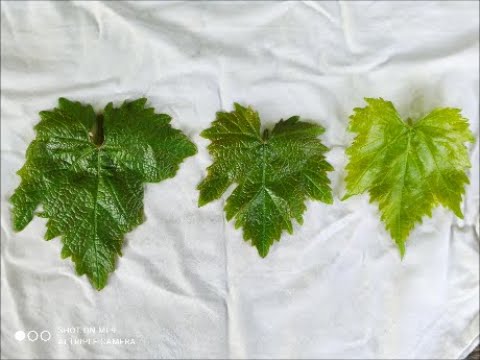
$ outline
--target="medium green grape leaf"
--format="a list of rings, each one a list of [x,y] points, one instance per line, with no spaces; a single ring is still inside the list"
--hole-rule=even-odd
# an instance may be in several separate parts
[[[37,216],[48,218],[45,237],[47,241],[60,235],[63,243],[62,258],[71,257],[79,275],[86,274],[95,288],[99,290],[106,285],[109,274],[114,271],[117,257],[121,252],[124,235],[144,221],[143,205],[144,183],[161,181],[174,176],[183,160],[196,153],[196,147],[182,132],[171,127],[169,115],[155,114],[153,109],[145,106],[147,100],[143,98],[123,104],[116,109],[110,102],[101,115],[96,115],[92,107],[60,98],[58,109],[40,112],[41,120],[35,127],[36,137],[28,147],[25,164],[18,172],[22,182],[11,197],[14,229],[19,232],[32,220],[38,206],[42,205],[43,209]]]
[[[261,133],[258,113],[251,108],[247,108],[235,103],[233,112],[218,112],[216,118],[211,127],[203,131],[200,135],[212,141],[208,148],[214,162],[208,169],[207,177],[197,186],[200,191],[199,206],[202,206],[220,197],[233,182],[238,185],[227,199],[225,207],[227,220],[235,219],[235,227],[243,227],[243,236],[246,241],[251,240],[261,257],[265,257],[274,241],[279,240],[283,230],[293,233],[292,218],[302,223],[302,215],[306,208],[304,203],[306,199],[318,200],[331,204],[333,200],[327,172],[334,169],[326,160],[324,154],[328,149],[318,140],[318,136],[324,132],[324,128],[319,125],[302,121],[296,116],[278,122],[270,133],[267,129]]]
[[[346,187],[347,191],[345,198],[368,191],[371,202],[378,202],[381,218],[403,257],[405,252],[405,242],[416,223],[422,223],[422,217],[426,215],[431,217],[432,209],[440,204],[450,209],[459,217],[463,216],[460,207],[465,185],[470,183],[465,170],[471,166],[465,143],[474,141],[467,119],[463,118],[459,109],[451,108],[436,109],[426,116],[416,121],[409,119],[405,123],[400,117],[392,103],[381,99],[366,98],[368,106],[354,109],[354,113],[350,118],[349,130],[357,135],[346,152],[350,159],[347,165]]]

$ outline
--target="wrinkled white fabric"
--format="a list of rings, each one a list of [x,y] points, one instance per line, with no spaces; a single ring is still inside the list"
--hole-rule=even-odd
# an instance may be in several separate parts
[[[478,343],[479,327],[479,139],[479,2],[472,2],[73,2],[1,2],[1,358],[461,358]],[[89,103],[99,111],[108,103],[146,96],[157,111],[173,115],[173,125],[186,133],[198,145],[199,153],[184,162],[175,178],[146,186],[145,201],[146,222],[127,235],[122,258],[104,291],[96,292],[85,277],[76,277],[71,260],[60,260],[60,239],[44,242],[45,219],[36,218],[22,233],[12,232],[9,198],[20,181],[15,173],[23,163],[26,148],[33,138],[39,111],[55,107],[60,96]],[[209,126],[217,110],[231,110],[234,101],[256,108],[266,126],[294,114],[320,123],[327,129],[322,139],[331,149],[327,157],[336,170],[330,174],[336,200],[332,206],[309,201],[303,227],[296,224],[293,235],[284,234],[263,260],[253,247],[243,241],[241,232],[223,218],[224,199],[197,209],[197,186],[211,160],[199,132]],[[375,204],[369,204],[367,195],[340,201],[344,191],[345,148],[353,137],[347,131],[348,118],[354,107],[364,106],[363,97],[380,97],[393,101],[402,116],[418,117],[439,106],[461,107],[478,141],[469,147],[473,165],[463,207],[465,214],[463,221],[441,207],[412,232],[403,262],[384,228]],[[135,344],[107,344],[105,339],[133,339]],[[49,341],[35,340],[35,332],[52,335]],[[70,344],[71,339],[85,340],[83,344]],[[111,332],[99,334],[103,327]]]

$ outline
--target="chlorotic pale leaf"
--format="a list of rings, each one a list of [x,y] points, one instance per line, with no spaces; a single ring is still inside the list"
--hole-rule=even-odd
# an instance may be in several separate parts
[[[346,187],[347,191],[345,198],[368,191],[371,202],[378,202],[381,218],[398,247],[402,258],[405,252],[405,242],[416,223],[420,223],[425,215],[431,216],[433,208],[440,204],[452,210],[458,217],[462,217],[461,204],[465,184],[470,183],[465,170],[471,166],[465,142],[473,142],[474,138],[469,128],[467,119],[463,118],[459,109],[451,108],[436,109],[426,116],[416,121],[409,119],[405,123],[400,117],[392,103],[381,99],[366,98],[368,105],[363,108],[356,108],[350,119],[349,130],[357,135],[346,152],[350,159],[347,165]]]
[[[261,257],[265,257],[274,240],[279,240],[283,230],[293,233],[292,218],[302,224],[302,216],[306,208],[304,200],[311,199],[333,203],[332,195],[327,172],[334,169],[326,160],[324,154],[328,150],[317,137],[325,131],[320,125],[302,121],[296,116],[278,122],[271,131],[265,130],[261,132],[261,124],[258,114],[251,108],[235,104],[234,112],[219,112],[211,127],[203,131],[201,135],[212,141],[208,148],[214,162],[208,169],[208,176],[197,186],[200,191],[199,206],[204,205],[220,197],[232,183],[237,185],[226,201],[225,211],[228,220],[235,218],[235,226],[243,228],[244,240],[251,240]]]
[[[124,235],[143,222],[143,199],[145,182],[158,182],[174,176],[181,162],[187,157],[196,153],[196,146],[181,132],[171,127],[169,115],[155,114],[153,108],[145,107],[146,98],[124,103],[116,109],[110,102],[101,115],[96,115],[92,107],[60,98],[58,109],[40,112],[41,120],[35,127],[37,136],[28,147],[25,165],[17,172],[21,177],[21,183],[12,196],[14,229],[20,231],[31,221],[38,206],[43,205],[43,211],[36,215],[48,218],[45,238],[49,240],[60,235],[63,243],[62,258],[71,257],[79,275],[86,274],[95,288],[99,290],[106,285],[109,274],[114,271],[117,257],[121,252]]]

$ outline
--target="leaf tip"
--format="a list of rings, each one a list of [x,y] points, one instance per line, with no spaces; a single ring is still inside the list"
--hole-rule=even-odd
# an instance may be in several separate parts
[[[269,248],[267,246],[266,248],[261,246],[257,246],[257,249],[258,253],[262,259],[266,257],[267,256],[269,252]]]
[[[241,109],[239,110],[245,109],[245,107],[240,104],[241,103],[235,102],[233,104],[235,110]]]
[[[208,137],[209,135],[209,131],[207,131],[211,128],[207,128],[207,129],[202,130],[199,135],[201,135],[199,136],[206,139],[210,138]]]
[[[100,291],[106,286],[107,282],[107,280],[105,279],[91,279],[91,283],[95,290]]]
[[[15,211],[15,207],[12,211],[13,218],[12,221],[12,227],[15,233],[16,232],[20,232],[29,224],[33,217],[33,213],[31,217],[25,218],[20,217],[20,216],[13,211]]]
[[[400,257],[402,261],[403,261],[405,254],[406,250],[405,245],[405,241],[395,241],[400,254]]]
[[[17,223],[17,221],[14,221],[13,224],[12,229],[13,227],[14,232],[19,232],[21,231],[26,227],[22,224]]]
[[[58,100],[58,102],[60,105],[63,104],[70,102],[67,98],[63,97],[60,97]]]
[[[208,201],[207,201],[203,198],[200,196],[198,200],[197,204],[199,208],[202,207],[208,203]]]
[[[131,101],[129,102],[136,105],[142,106],[144,107],[146,105],[147,101],[148,101],[146,97],[142,97]]]
[[[189,139],[188,138],[189,144],[189,152],[187,153],[191,154],[188,156],[192,156],[197,154],[198,152],[198,148],[196,144],[192,141]]]
[[[331,193],[329,193],[323,200],[323,202],[330,205],[334,203],[334,201],[333,197]]]

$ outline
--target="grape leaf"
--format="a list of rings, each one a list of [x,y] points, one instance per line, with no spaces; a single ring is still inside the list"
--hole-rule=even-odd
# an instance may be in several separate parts
[[[62,258],[71,257],[79,275],[86,274],[95,288],[101,290],[106,284],[109,273],[114,272],[117,255],[121,255],[122,244],[125,234],[144,221],[143,206],[144,182],[158,182],[174,176],[181,162],[187,157],[196,153],[196,147],[182,132],[171,127],[169,115],[155,114],[154,109],[145,107],[146,98],[124,103],[116,109],[111,103],[106,106],[103,114],[96,115],[92,107],[60,98],[58,107],[51,111],[40,111],[41,120],[35,127],[37,135],[27,149],[25,165],[18,171],[22,182],[11,196],[14,229],[19,232],[31,221],[38,206],[43,204],[43,209],[37,216],[48,218],[45,238],[49,240],[61,235],[63,246],[61,254]]]
[[[431,217],[433,208],[440,204],[452,210],[457,217],[463,217],[460,207],[465,184],[470,183],[465,170],[471,166],[465,142],[474,142],[474,136],[469,129],[468,120],[462,117],[460,109],[450,108],[436,109],[418,121],[402,120],[391,102],[381,99],[365,98],[369,106],[354,109],[354,113],[350,118],[349,130],[357,134],[354,140],[346,152],[350,159],[347,165],[346,187],[347,191],[345,198],[368,191],[371,202],[378,201],[381,218],[403,257],[405,253],[405,242],[416,223],[422,223],[422,217],[426,215]]]
[[[325,159],[324,153],[328,150],[317,138],[325,129],[319,125],[302,121],[296,116],[278,122],[271,132],[265,129],[261,135],[259,114],[251,108],[247,108],[235,103],[233,112],[218,112],[216,118],[211,127],[203,131],[200,135],[212,141],[208,148],[214,160],[213,164],[209,166],[207,177],[197,186],[200,191],[199,206],[202,206],[220,197],[233,182],[238,185],[227,199],[225,207],[227,220],[235,219],[235,228],[243,227],[243,236],[246,241],[251,240],[261,257],[265,257],[274,240],[279,240],[283,229],[291,234],[293,230],[291,219],[295,219],[301,224],[303,220],[302,215],[306,208],[304,201],[309,198],[331,204],[333,200],[327,172],[334,169]]]

